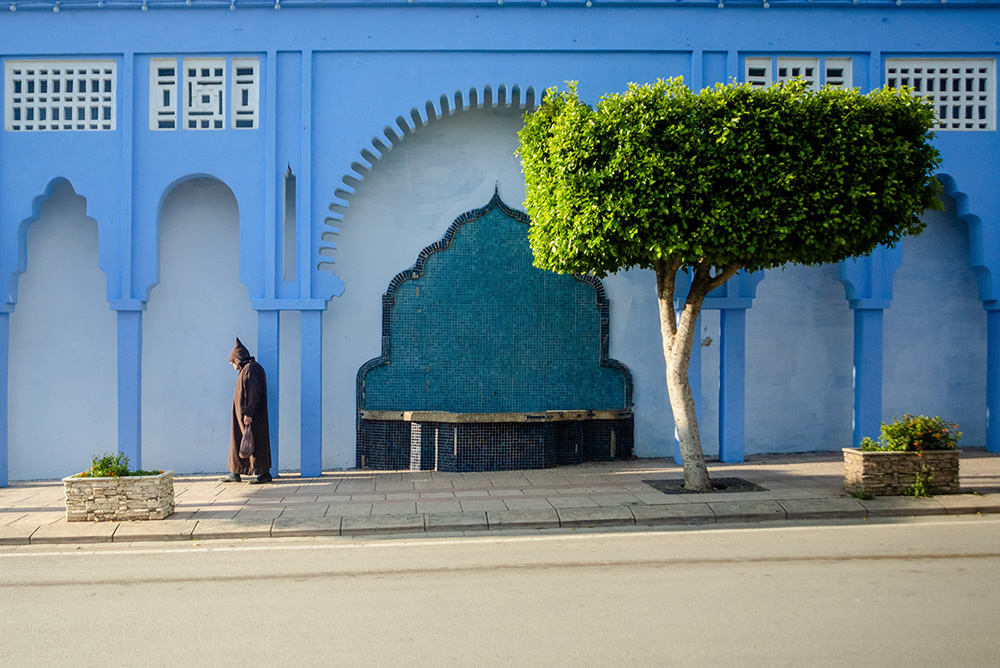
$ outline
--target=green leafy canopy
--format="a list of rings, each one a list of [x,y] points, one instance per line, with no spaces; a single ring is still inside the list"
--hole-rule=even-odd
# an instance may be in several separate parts
[[[518,152],[526,179],[526,209],[531,219],[530,239],[537,266],[554,271],[603,275],[634,266],[650,269],[657,261],[688,268],[706,261],[717,267],[738,266],[753,271],[789,263],[821,264],[867,254],[880,244],[895,245],[903,235],[918,233],[924,226],[917,216],[928,208],[940,208],[938,183],[933,174],[941,159],[931,143],[934,114],[928,103],[904,89],[880,89],[867,94],[827,87],[812,92],[800,81],[758,89],[747,84],[720,85],[694,93],[677,78],[644,85],[631,84],[625,93],[605,95],[593,109],[580,99],[572,82],[567,92],[549,89],[539,109],[526,115]]]

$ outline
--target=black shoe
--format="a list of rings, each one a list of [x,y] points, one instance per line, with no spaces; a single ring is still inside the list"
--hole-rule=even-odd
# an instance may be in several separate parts
[[[225,483],[232,482],[241,482],[241,475],[233,473],[229,473],[221,478],[220,477],[220,481]]]
[[[269,473],[265,473],[260,475],[255,478],[250,480],[248,484],[263,484],[271,482],[273,479]]]

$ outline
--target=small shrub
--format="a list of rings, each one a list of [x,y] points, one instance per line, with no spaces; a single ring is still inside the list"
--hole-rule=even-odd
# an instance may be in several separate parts
[[[866,451],[910,451],[921,452],[925,450],[944,450],[955,449],[961,434],[957,424],[947,422],[939,417],[913,416],[906,414],[901,418],[895,418],[891,424],[882,423],[878,442],[867,437],[862,440],[860,448]]]
[[[128,456],[121,452],[115,455],[106,453],[100,456],[93,455],[91,468],[79,474],[75,477],[113,477],[159,475],[163,472],[161,470],[151,471],[139,470],[129,471],[130,464]]]

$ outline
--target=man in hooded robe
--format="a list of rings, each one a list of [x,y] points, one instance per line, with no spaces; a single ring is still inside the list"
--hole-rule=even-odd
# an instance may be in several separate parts
[[[266,375],[262,367],[238,338],[228,360],[239,373],[234,393],[228,470],[229,474],[222,478],[222,482],[241,482],[241,475],[249,474],[256,475],[251,484],[267,483],[272,481],[268,418]],[[254,442],[254,453],[248,458],[240,458],[240,446],[245,429],[251,429]]]

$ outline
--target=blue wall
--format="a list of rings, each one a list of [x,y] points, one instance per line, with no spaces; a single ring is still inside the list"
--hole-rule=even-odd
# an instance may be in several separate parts
[[[20,306],[18,278],[29,267],[29,230],[55,185],[69,180],[98,229],[98,266],[104,272],[107,305],[117,313],[117,394],[103,408],[117,415],[118,447],[141,460],[142,414],[160,409],[143,398],[142,313],[160,279],[162,209],[175,188],[192,179],[211,178],[233,195],[238,213],[238,277],[256,314],[259,357],[270,370],[273,422],[295,423],[298,441],[283,444],[299,456],[286,458],[311,476],[323,466],[348,466],[353,458],[353,424],[335,412],[354,403],[354,381],[326,379],[339,360],[373,356],[371,334],[324,336],[332,318],[352,318],[329,300],[370,281],[383,291],[387,277],[369,272],[346,276],[338,269],[355,249],[338,244],[338,226],[368,224],[349,215],[364,187],[398,146],[469,109],[505,111],[512,116],[532,106],[544,88],[575,79],[588,100],[629,83],[682,74],[694,88],[740,76],[746,56],[851,56],[855,84],[865,89],[882,85],[886,57],[996,57],[1000,9],[998,2],[907,0],[900,6],[885,1],[837,2],[775,1],[767,10],[758,2],[639,2],[518,2],[309,2],[274,4],[247,0],[229,11],[227,2],[150,2],[145,12],[132,0],[105,3],[69,1],[54,13],[50,3],[21,2],[0,21],[0,59],[111,59],[117,64],[117,127],[114,131],[0,132],[0,313],[0,343],[7,342],[10,317]],[[988,394],[966,402],[1000,412],[1000,261],[997,132],[939,132],[943,180],[955,205],[954,219],[969,228],[967,261],[975,276],[975,300],[988,309],[990,350],[982,353]],[[148,130],[150,57],[248,57],[260,59],[259,128],[160,132]],[[889,319],[882,338],[882,314],[893,302],[891,261],[841,271],[852,320],[852,359],[833,363],[861,380],[852,389],[853,441],[882,414],[882,358],[900,335]],[[625,325],[612,325],[612,344],[649,351],[636,382],[636,451],[662,454],[666,411],[659,388],[657,350]],[[380,239],[388,253],[407,257],[440,237],[453,217],[486,201],[497,180],[511,193],[518,190],[506,161],[474,184],[457,196],[441,196],[435,226],[416,244],[409,239]],[[613,310],[643,306],[623,322],[646,323],[648,280],[640,272],[607,285]],[[295,174],[294,280],[285,280],[285,173]],[[0,345],[0,419],[10,407],[21,411],[6,371],[20,344]],[[0,430],[0,482],[32,474],[6,468],[9,448],[29,448],[5,427]],[[729,356],[726,387],[742,386],[742,364],[755,362]],[[730,329],[750,303],[720,302]],[[1000,431],[979,417],[988,447],[1000,450]],[[892,384],[906,371],[896,356],[885,355]],[[818,447],[840,447],[845,429],[838,425],[835,444],[805,430]],[[35,454],[68,471],[80,465],[59,455]],[[845,389],[837,380],[832,403],[841,407]],[[36,416],[29,413],[10,419],[30,423]],[[439,165],[411,165],[414,174]]]

